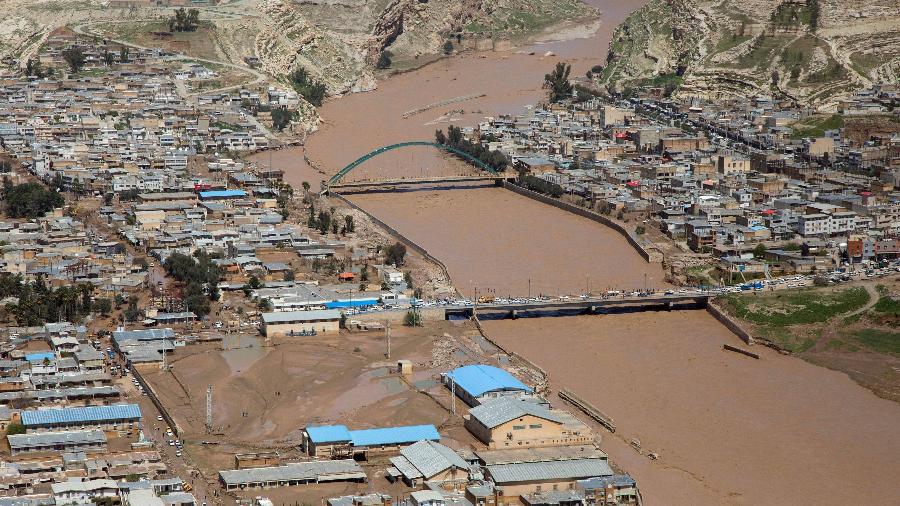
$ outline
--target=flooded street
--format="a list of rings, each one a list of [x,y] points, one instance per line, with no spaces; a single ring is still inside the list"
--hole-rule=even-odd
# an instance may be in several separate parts
[[[492,321],[484,323],[488,333],[507,348],[532,360],[549,372],[552,388],[570,388],[616,419],[618,434],[604,434],[603,448],[615,463],[637,479],[647,505],[792,504],[891,504],[900,494],[895,478],[900,465],[900,406],[878,398],[843,375],[760,348],[761,361],[721,351],[723,343],[740,344],[739,340],[704,311],[688,311]],[[353,195],[352,200],[424,247],[447,265],[456,287],[463,293],[528,294],[574,294],[611,288],[662,287],[663,273],[659,264],[647,264],[619,234],[596,223],[498,188]],[[329,175],[376,147],[411,140],[431,140],[437,128],[471,125],[489,115],[518,112],[543,98],[542,77],[561,59],[573,63],[572,75],[582,75],[591,66],[603,62],[612,29],[642,2],[594,1],[604,13],[602,27],[593,37],[532,46],[507,53],[471,53],[438,62],[380,83],[377,91],[330,100],[321,110],[324,122],[304,147],[273,153],[273,167],[286,170],[285,179],[296,185],[306,180],[316,189],[322,176],[303,161],[304,153]],[[376,157],[348,176],[348,180],[457,173],[471,169],[429,147],[393,152]],[[637,454],[627,442],[638,437],[645,450],[660,453],[658,462]],[[449,105],[426,108],[429,104],[470,95],[485,95]],[[259,155],[258,161],[265,166],[269,155]]]
[[[552,389],[570,388],[613,418],[619,430],[614,434],[603,431],[603,447],[613,461],[637,478],[646,504],[720,505],[725,504],[814,504],[825,505],[893,503],[898,498],[897,471],[900,467],[900,405],[877,397],[843,375],[758,346],[753,350],[763,356],[758,361],[722,350],[722,343],[740,344],[738,339],[703,310],[597,316],[486,321],[482,325],[499,344],[530,359],[548,372]],[[658,462],[640,455],[628,444],[632,438],[639,439],[645,452],[659,453]]]

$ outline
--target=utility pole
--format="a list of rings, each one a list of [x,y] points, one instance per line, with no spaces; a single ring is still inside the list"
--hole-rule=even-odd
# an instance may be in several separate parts
[[[451,386],[451,410],[452,414],[456,415],[456,391],[455,382],[452,376],[450,376]]]
[[[386,320],[386,341],[387,347],[386,354],[386,358],[390,360],[391,354],[391,322]]]
[[[206,429],[208,434],[212,432],[212,390],[211,385],[208,385],[206,397]]]

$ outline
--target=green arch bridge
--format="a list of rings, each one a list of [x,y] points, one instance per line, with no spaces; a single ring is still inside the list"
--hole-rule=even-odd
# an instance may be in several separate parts
[[[477,158],[460,150],[447,145],[428,141],[408,141],[380,147],[360,157],[343,168],[326,182],[323,185],[322,193],[327,193],[331,186],[338,184],[342,178],[362,164],[374,157],[389,151],[412,146],[427,146],[434,147],[458,156],[470,162],[476,166],[490,173],[491,175],[499,177],[501,175],[488,165]]]

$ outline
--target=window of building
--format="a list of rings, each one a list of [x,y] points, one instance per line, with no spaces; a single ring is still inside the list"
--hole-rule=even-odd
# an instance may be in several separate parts
[[[527,427],[524,425],[513,425],[513,430],[523,430]]]

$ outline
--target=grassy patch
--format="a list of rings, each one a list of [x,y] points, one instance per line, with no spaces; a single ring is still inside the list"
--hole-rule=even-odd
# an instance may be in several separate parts
[[[718,41],[714,49],[714,53],[719,53],[727,51],[747,41],[752,37],[748,35],[740,35],[736,33],[723,36]]]
[[[894,354],[900,355],[900,333],[875,329],[864,329],[852,332],[852,335],[855,339],[866,347],[878,352]]]
[[[795,139],[806,138],[808,137],[813,138],[824,136],[825,131],[838,129],[844,127],[844,117],[839,114],[835,114],[828,116],[812,116],[801,121],[793,125],[793,130],[791,137]]]
[[[855,352],[860,349],[857,345],[840,340],[836,339],[830,339],[825,345],[825,350],[830,351],[851,352]]]
[[[760,35],[756,40],[751,51],[734,63],[734,66],[741,68],[752,68],[767,65],[775,56],[780,48],[784,47],[787,42],[791,40],[791,37],[781,35],[771,36],[764,36]]]
[[[802,290],[788,293],[764,295],[733,295],[726,298],[726,303],[730,311],[737,316],[760,326],[773,327],[780,327],[824,322],[832,317],[861,308],[869,301],[869,295],[864,288],[859,287],[830,293],[813,290]]]
[[[892,316],[900,316],[900,301],[894,300],[893,298],[882,296],[873,307],[872,310],[878,313],[886,314]]]

